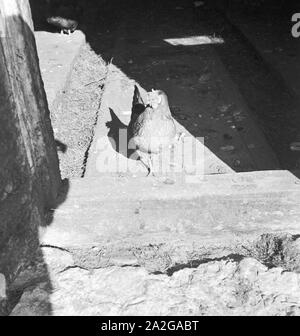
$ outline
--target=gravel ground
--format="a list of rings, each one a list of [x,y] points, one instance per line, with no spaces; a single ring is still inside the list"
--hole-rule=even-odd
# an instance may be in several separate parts
[[[97,117],[103,91],[107,68],[104,60],[91,49],[89,45],[85,45],[82,49],[74,65],[67,88],[63,92],[61,101],[51,110],[51,118],[58,150],[59,159],[62,178],[67,178],[82,177],[84,173],[86,156],[93,137],[93,132]]]

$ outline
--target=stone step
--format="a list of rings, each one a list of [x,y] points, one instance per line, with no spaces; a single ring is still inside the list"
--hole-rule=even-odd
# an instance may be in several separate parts
[[[177,177],[174,183],[164,178],[135,178],[107,177],[76,180],[71,181],[66,195],[61,197],[66,200],[54,210],[52,223],[41,231],[41,245],[52,246],[62,249],[89,249],[96,247],[106,251],[107,258],[125,258],[132,255],[132,250],[140,246],[167,244],[171,248],[176,248],[177,244],[181,246],[202,245],[208,247],[217,244],[218,249],[226,245],[235,247],[233,241],[240,237],[253,236],[257,237],[263,233],[278,232],[286,232],[297,235],[300,230],[299,220],[300,210],[300,185],[298,179],[288,171],[266,171],[261,172],[215,175],[202,177]]]
[[[82,47],[86,40],[85,35],[80,31],[76,31],[70,35],[64,35],[42,31],[37,31],[35,34],[36,43],[40,66],[41,73],[47,96],[48,104],[50,108],[61,98],[61,94],[68,82],[71,71],[75,61]]]
[[[85,177],[95,177],[113,173],[120,173],[133,172],[138,175],[145,175],[146,171],[139,161],[128,159],[126,138],[126,134],[119,133],[120,128],[127,133],[127,126],[130,120],[133,93],[136,82],[130,79],[119,69],[114,65],[110,64],[102,100],[99,116],[95,132],[95,137],[89,152]],[[229,173],[234,171],[208,149],[203,143],[203,139],[197,139],[186,129],[175,120],[176,127],[178,133],[185,133],[184,141],[175,145],[175,153],[184,153],[175,159],[177,171],[181,172],[195,170],[199,173],[211,174],[216,173]],[[168,163],[164,156],[161,160],[162,164],[168,169]],[[145,97],[146,91],[141,87],[139,87],[142,96]],[[116,151],[113,143],[124,148]]]
[[[167,33],[156,28],[149,34],[137,18],[132,25],[133,14],[124,18],[115,37],[112,65],[110,64],[93,143],[90,150],[85,177],[97,177],[106,172],[118,172],[124,166],[142,173],[141,167],[133,160],[128,160],[122,151],[116,152],[108,139],[112,134],[112,125],[115,129],[126,128],[130,118],[133,92],[133,88],[135,84],[139,86],[143,94],[152,88],[165,90],[169,98],[169,103],[179,132],[184,132],[186,137],[195,141],[197,150],[202,153],[203,159],[199,161],[204,174],[228,173],[261,170],[273,170],[281,167],[273,151],[253,118],[247,105],[239,91],[239,87],[234,83],[217,52],[216,47],[184,46],[175,46],[170,44],[168,37],[174,38],[178,35],[191,34],[186,29],[184,21],[179,31],[174,27]],[[192,34],[202,34],[205,29],[205,23],[201,23]],[[191,162],[193,149],[189,148],[185,154]],[[106,166],[105,172],[102,166],[104,156],[109,162]],[[180,163],[183,172],[187,168],[184,163]],[[187,10],[185,15],[193,15],[192,11]],[[179,22],[183,19],[178,17]]]

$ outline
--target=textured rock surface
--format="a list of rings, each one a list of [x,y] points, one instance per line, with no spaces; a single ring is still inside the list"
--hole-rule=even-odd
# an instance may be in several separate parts
[[[111,267],[103,269],[86,270],[76,267],[57,273],[51,273],[52,289],[44,282],[34,287],[26,288],[20,301],[12,311],[12,315],[149,315],[292,315],[300,315],[300,274],[289,272],[284,272],[282,268],[268,268],[253,258],[245,258],[239,261],[229,259],[204,263],[195,268],[185,268],[174,273],[170,276],[163,274],[149,274],[144,268],[134,267]]]
[[[93,136],[94,125],[96,121],[102,95],[106,73],[106,64],[87,44],[82,46],[67,42],[67,48],[70,47],[73,63],[73,67],[68,69],[69,79],[63,90],[60,90],[60,94],[56,99],[51,109],[51,118],[56,141],[60,144],[58,153],[59,157],[61,174],[62,178],[67,178],[82,177],[84,170],[84,165],[86,158],[86,154]],[[64,49],[59,48],[59,53],[52,56],[56,63],[69,64],[69,54],[64,53]],[[44,78],[48,86],[53,85],[52,89],[56,88],[56,83],[60,78],[56,78],[55,74],[51,73],[51,78],[45,71]],[[76,60],[73,59],[76,54]]]

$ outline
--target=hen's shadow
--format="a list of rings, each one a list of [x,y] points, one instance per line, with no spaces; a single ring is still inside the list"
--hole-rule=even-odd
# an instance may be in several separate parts
[[[112,108],[109,108],[111,117],[111,121],[106,123],[106,125],[109,129],[108,136],[114,150],[129,159],[138,160],[140,156],[136,153],[136,149],[134,145],[129,142],[132,137],[131,131],[128,126],[123,123],[114,112]],[[146,106],[142,98],[138,87],[135,84],[133,98],[132,102],[131,117],[130,123],[134,123],[140,114],[144,112]]]
[[[109,128],[108,137],[113,149],[125,157],[134,160],[138,160],[138,156],[135,149],[131,149],[129,144],[131,136],[130,137],[128,126],[123,123],[118,117],[115,113],[112,108],[109,108],[111,117],[111,121],[107,122],[106,125]]]

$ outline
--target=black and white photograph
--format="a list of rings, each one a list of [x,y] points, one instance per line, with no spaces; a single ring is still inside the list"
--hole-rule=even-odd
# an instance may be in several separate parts
[[[85,331],[85,335],[164,332],[200,334],[204,317],[300,316],[300,0],[0,0],[0,317],[94,317],[97,333]]]

